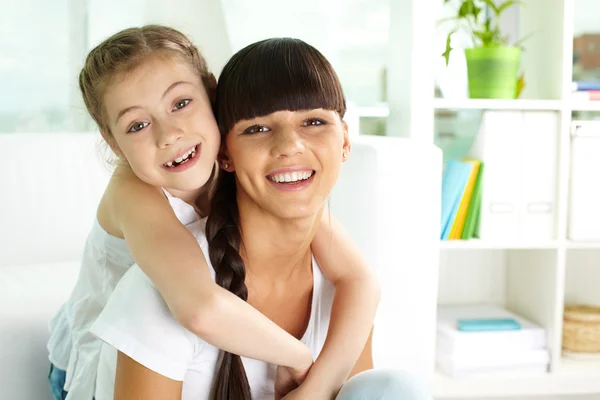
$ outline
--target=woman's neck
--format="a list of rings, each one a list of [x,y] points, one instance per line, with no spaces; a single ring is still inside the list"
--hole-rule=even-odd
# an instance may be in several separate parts
[[[254,277],[276,282],[292,278],[299,268],[310,267],[311,253],[310,246],[315,233],[320,214],[300,219],[286,219],[278,217],[266,211],[238,191],[237,197],[242,244],[240,251],[250,278]]]

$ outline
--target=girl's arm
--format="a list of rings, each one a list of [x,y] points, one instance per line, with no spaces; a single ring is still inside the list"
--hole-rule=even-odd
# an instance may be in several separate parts
[[[250,305],[216,284],[211,275],[204,255],[194,236],[180,223],[162,191],[136,179],[128,179],[120,184],[114,195],[115,215],[120,224],[123,235],[136,262],[158,289],[174,316],[181,325],[215,347],[239,355],[289,367],[301,381],[313,362],[310,349]]]
[[[314,380],[307,381],[294,390],[282,397],[276,397],[276,400],[280,398],[284,400],[324,399],[332,399],[331,390],[327,388],[327,382],[323,380],[318,381]],[[361,353],[348,378],[349,379],[362,372],[373,368],[372,351],[372,330]]]
[[[118,352],[114,394],[114,400],[137,400],[141,399],[148,400],[181,400],[183,382],[170,379],[151,370],[140,364],[123,353]]]
[[[321,222],[312,243],[313,252],[326,278],[334,285],[336,289],[328,333],[323,349],[309,372],[304,385],[318,387],[324,398],[333,398],[351,374],[355,374],[357,370],[369,368],[370,352],[370,334],[380,298],[380,288],[374,273],[369,268],[357,247],[339,223],[325,210],[322,215]],[[362,351],[368,347],[368,354]]]

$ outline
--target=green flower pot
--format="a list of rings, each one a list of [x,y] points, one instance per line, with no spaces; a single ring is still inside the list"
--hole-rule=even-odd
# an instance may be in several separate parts
[[[518,75],[520,61],[521,49],[517,47],[479,47],[466,49],[465,52],[467,63],[469,90],[469,98],[475,98],[512,99],[516,98]]]

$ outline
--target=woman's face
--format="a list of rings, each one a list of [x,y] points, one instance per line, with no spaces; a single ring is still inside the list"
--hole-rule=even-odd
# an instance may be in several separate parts
[[[223,164],[229,164],[227,170],[231,172],[235,171],[238,190],[238,202],[249,201],[267,212],[282,218],[301,218],[316,214],[324,204],[338,178],[342,163],[349,154],[350,148],[347,126],[335,111],[319,109],[300,111],[280,111],[258,118],[240,121],[230,130],[225,139],[226,145]]]
[[[194,191],[202,187],[210,177],[220,145],[220,136],[206,90],[197,74],[190,65],[176,57],[160,57],[154,56],[147,59],[132,71],[117,76],[110,82],[103,98],[104,107],[110,133],[104,133],[111,146],[124,158],[137,176],[142,180],[152,185],[183,191]]]

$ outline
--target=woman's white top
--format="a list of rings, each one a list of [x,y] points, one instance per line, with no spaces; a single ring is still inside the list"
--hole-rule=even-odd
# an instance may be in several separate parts
[[[182,400],[200,400],[209,398],[220,350],[209,344],[182,327],[173,317],[165,302],[151,281],[135,264],[120,281],[103,311],[90,330],[104,341],[98,373],[98,383],[95,396],[97,400],[113,399],[117,351],[118,350],[150,369],[166,377],[183,382]],[[326,339],[335,289],[324,277],[313,257],[313,290],[310,320],[301,341],[311,349],[314,359],[318,356]],[[276,365],[242,357],[253,399],[273,399]],[[196,238],[206,256],[213,278],[215,273],[208,256],[208,246],[205,234],[205,219],[187,226]]]
[[[112,236],[103,229],[96,219],[86,241],[83,253],[81,266],[77,282],[71,296],[50,321],[51,334],[47,347],[49,351],[49,361],[59,368],[66,371],[65,389],[68,393],[67,400],[91,400],[94,395],[96,384],[96,376],[102,342],[88,331],[104,307],[118,282],[134,263],[133,258],[124,239]],[[185,225],[198,220],[198,216],[192,206],[164,191],[178,219]]]

